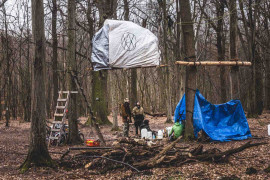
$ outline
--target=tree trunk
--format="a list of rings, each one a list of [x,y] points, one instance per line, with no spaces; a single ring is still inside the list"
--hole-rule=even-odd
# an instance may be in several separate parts
[[[266,87],[266,91],[265,89],[266,95],[265,93],[266,99],[266,104],[265,108],[268,110],[270,110],[270,62],[269,55],[268,57],[265,61],[266,65],[266,83],[265,81]]]
[[[262,71],[263,67],[262,60],[259,54],[256,49],[255,54],[255,83],[256,81],[255,90],[255,103],[256,101],[255,107],[255,111],[257,115],[261,115],[263,111],[263,105],[264,107],[263,98],[263,78]]]
[[[230,17],[230,59],[233,60],[237,58],[236,45],[237,27],[237,13],[236,4],[236,0],[231,0],[229,1]],[[230,88],[231,99],[239,99],[240,97],[240,93],[239,74],[239,66],[233,66],[232,68],[231,66],[230,77]]]
[[[166,101],[166,112],[167,118],[166,123],[171,123],[172,121],[172,107],[171,102],[172,104],[171,95],[171,91],[170,76],[169,67],[165,67],[165,83]],[[167,5],[166,0],[163,0],[162,4],[163,20],[163,37],[164,51],[164,55],[165,63],[168,64],[169,64],[168,50],[167,40],[168,42],[168,24],[167,9]]]
[[[193,21],[191,17],[191,12],[189,0],[181,0],[180,3],[180,8],[182,24],[183,35],[184,47],[184,55],[186,60],[189,61],[195,61],[196,57],[195,53],[194,32],[193,27],[193,23],[189,23]],[[187,140],[192,139],[194,138],[193,119],[194,101],[195,97],[196,83],[196,67],[194,66],[188,67],[190,66],[186,67],[186,86],[185,90],[186,102],[186,120],[185,135],[185,139]]]
[[[5,30],[5,37],[3,37],[4,41],[3,45],[4,49],[4,58],[6,61],[6,74],[5,78],[6,84],[6,96],[7,94],[5,101],[5,108],[7,112],[6,113],[6,127],[10,126],[9,125],[9,121],[11,108],[11,92],[12,84],[11,77],[11,73],[10,69],[11,63],[10,55],[9,50],[10,52],[9,43],[8,30],[7,17],[6,12],[5,5],[3,5],[4,22]]]
[[[34,40],[34,60],[33,64],[34,68],[32,86],[32,100],[31,121],[30,142],[28,154],[26,159],[21,167],[21,172],[25,172],[32,164],[36,166],[52,166],[52,160],[49,154],[46,143],[46,115],[45,113],[46,109],[45,93],[44,74],[45,52],[45,43],[44,20],[44,15],[43,0],[32,0],[32,25]]]
[[[118,130],[119,126],[118,128],[118,121],[117,117],[118,113],[117,93],[117,86],[115,74],[116,72],[111,71],[110,75],[111,79],[110,77],[111,83],[111,93],[112,99],[111,97],[112,105],[112,111],[113,121],[113,125],[112,130]]]
[[[58,59],[57,50],[58,43],[57,36],[57,29],[56,31],[57,23],[57,2],[56,0],[52,0],[53,7],[52,8],[52,35],[53,43],[52,47],[53,51],[52,63],[53,77],[53,104],[52,102],[53,111],[54,113],[56,106],[56,104],[58,96],[58,81],[57,64],[57,57]]]
[[[97,116],[97,122],[100,124],[111,124],[107,117],[108,113],[108,106],[107,87],[108,72],[104,71],[100,71],[96,72],[97,71],[92,71],[92,79],[93,77],[92,85],[93,89],[92,92],[92,96],[93,110],[95,113],[96,118]]]
[[[225,59],[225,44],[223,44],[223,39],[225,38],[223,34],[223,18],[219,18],[217,22],[217,42],[218,56],[218,60],[220,61],[224,61]],[[224,66],[220,66],[220,80],[221,96],[220,98],[222,103],[224,103],[227,101],[226,84],[225,68]],[[224,15],[224,4],[221,0],[220,2],[216,2],[217,16],[218,17],[223,17]]]
[[[76,5],[75,0],[68,0],[68,49],[67,70],[73,72],[76,76],[77,74],[77,68],[75,51],[76,49],[76,31],[75,27],[76,9]],[[78,119],[77,112],[77,99],[76,94],[71,94],[70,97],[68,111],[68,120],[69,126],[68,141],[66,141],[70,144],[76,144],[81,143],[81,142],[78,131],[78,126],[77,117]],[[72,74],[68,73],[67,77],[68,87],[68,91],[72,91],[76,90],[76,85],[74,81],[73,82]]]
[[[134,68],[129,71],[131,71],[130,86],[130,102],[131,106],[134,106],[136,102],[137,100],[138,102],[137,95],[137,70],[138,69]],[[125,21],[129,21],[129,4],[128,0],[124,0],[124,19]],[[144,24],[145,26],[147,25],[145,24]]]
[[[108,111],[107,82],[108,72],[106,71],[97,71],[99,72],[92,71],[92,79],[93,77],[92,83],[92,87],[93,87],[92,91],[92,95],[93,111],[94,111],[97,118],[97,121],[101,124],[111,124],[111,123],[108,119],[107,114],[108,116]],[[117,1],[115,0],[102,0],[96,2],[98,10],[100,15],[99,27],[100,29],[103,25],[104,21],[108,18],[112,18],[115,14],[117,5]]]

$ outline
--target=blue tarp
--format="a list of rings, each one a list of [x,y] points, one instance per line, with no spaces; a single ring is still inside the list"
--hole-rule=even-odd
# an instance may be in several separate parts
[[[214,141],[220,141],[241,140],[246,139],[252,137],[246,117],[240,101],[241,100],[232,100],[226,103],[216,105],[212,104],[206,100],[198,90],[197,90],[195,95],[195,99],[193,117],[194,133],[196,138],[199,131],[204,130],[207,135]],[[181,119],[185,119],[186,110],[185,99],[185,94],[176,107],[174,116],[174,120],[178,119],[183,120]],[[183,114],[182,116],[179,114]]]

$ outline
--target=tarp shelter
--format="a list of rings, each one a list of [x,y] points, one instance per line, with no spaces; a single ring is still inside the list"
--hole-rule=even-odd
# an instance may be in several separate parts
[[[92,51],[91,60],[95,71],[104,69],[121,68],[147,67],[156,66],[160,65],[160,54],[158,46],[158,38],[151,32],[147,29],[140,26],[132,22],[128,21],[110,20],[106,20],[103,27],[97,32],[93,38],[92,43]]]
[[[232,100],[226,103],[216,105],[212,104],[206,100],[198,90],[197,90],[195,95],[194,106],[193,118],[194,132],[196,138],[199,131],[204,130],[207,135],[214,141],[220,141],[241,140],[246,139],[252,137],[246,117],[240,101],[241,100]],[[174,120],[180,119],[180,121],[186,118],[186,107],[185,94],[176,107],[174,116]]]

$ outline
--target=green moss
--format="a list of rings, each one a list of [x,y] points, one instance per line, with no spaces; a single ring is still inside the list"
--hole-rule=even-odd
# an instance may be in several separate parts
[[[48,151],[44,152],[39,152],[41,153],[34,152],[30,152],[27,157],[23,164],[20,167],[19,173],[25,173],[29,168],[34,166],[37,167],[56,167],[56,163],[53,161],[48,153]]]

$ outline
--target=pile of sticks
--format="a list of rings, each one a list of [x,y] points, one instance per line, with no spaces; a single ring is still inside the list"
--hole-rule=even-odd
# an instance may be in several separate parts
[[[88,150],[81,151],[70,159],[68,160],[79,160],[85,168],[93,170],[94,169],[101,169],[106,171],[119,168],[123,168],[123,166],[130,168],[135,171],[139,172],[146,169],[150,169],[156,167],[165,167],[176,166],[178,167],[184,164],[194,162],[200,162],[205,161],[218,163],[221,162],[228,162],[228,158],[232,155],[239,152],[251,147],[262,145],[267,143],[263,142],[259,143],[252,143],[250,141],[241,146],[237,148],[230,149],[226,151],[221,151],[215,148],[209,149],[205,151],[203,149],[203,145],[181,147],[179,142],[183,137],[179,137],[178,139],[173,142],[162,144],[149,146],[144,140],[136,141],[133,139],[123,138],[114,143],[112,147],[110,148],[101,149],[88,151]],[[62,161],[66,158],[62,157]],[[66,155],[69,153],[65,153],[65,157]]]

